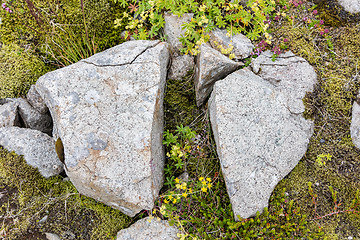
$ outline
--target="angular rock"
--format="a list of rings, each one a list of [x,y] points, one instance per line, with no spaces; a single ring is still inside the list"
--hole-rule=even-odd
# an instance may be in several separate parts
[[[34,109],[43,114],[47,113],[49,111],[43,100],[36,90],[35,85],[32,85],[29,90],[26,97],[27,100]]]
[[[51,134],[52,130],[52,119],[49,112],[42,113],[38,112],[35,108],[34,109],[26,99],[20,98],[18,98],[13,100],[17,103],[18,103],[19,108],[18,106],[19,113],[24,125],[24,127],[29,128],[36,130],[38,130],[47,134]]]
[[[195,84],[196,100],[197,106],[202,105],[211,92],[213,86],[215,82],[225,77],[229,74],[238,69],[242,64],[233,61],[208,45],[203,43],[200,47],[200,52],[197,57],[195,71],[195,78],[194,80]]]
[[[10,127],[0,128],[0,145],[4,147],[10,151],[15,151],[19,155],[23,155],[26,162],[31,166],[38,169],[41,174],[46,178],[57,175],[63,171],[63,165],[58,158],[55,149],[55,143],[53,139],[47,135],[39,131],[26,128]]]
[[[5,101],[7,99],[1,99],[2,101],[2,105],[0,105],[0,127],[7,127],[16,126],[20,126],[18,111],[18,103],[13,102],[9,102]]]
[[[358,0],[338,0],[338,2],[343,8],[344,6],[345,11],[349,12],[350,13],[355,14],[360,13],[360,1]]]
[[[140,220],[126,229],[119,231],[117,235],[117,240],[173,240],[180,239],[176,236],[180,231],[174,226],[169,225],[168,221],[164,220],[158,221],[156,219],[152,219],[149,223],[149,217]]]
[[[183,47],[182,44],[179,39],[181,36],[185,34],[185,30],[183,30],[182,24],[190,22],[193,15],[192,13],[187,13],[182,15],[184,16],[180,17],[179,17],[168,12],[167,11],[164,15],[164,16],[165,21],[164,32],[167,37],[167,41],[172,48],[174,55],[176,56],[180,53],[180,49]]]
[[[210,33],[210,43],[213,48],[217,49],[217,45],[221,45],[226,49],[230,47],[229,45],[232,44],[233,48],[232,53],[236,54],[234,60],[241,60],[250,56],[250,55],[253,50],[254,46],[251,42],[245,35],[241,34],[237,34],[232,36],[228,36],[227,34],[227,30],[225,29],[220,29],[216,28],[215,30]]]
[[[360,148],[360,103],[359,105],[360,99],[360,94],[358,94],[357,99],[358,100],[354,101],[352,111],[352,119],[350,129],[351,137],[354,144],[357,148]]]
[[[316,82],[317,76],[314,69],[305,59],[295,56],[291,51],[279,55],[275,61],[272,61],[272,54],[270,51],[266,51],[257,58],[252,61],[252,65],[253,71],[276,87],[277,91],[283,93],[284,101],[283,101],[292,113],[299,114],[304,112],[305,108],[302,101],[307,91],[309,92],[313,90],[313,86]]]
[[[194,66],[194,59],[192,56],[188,55],[179,55],[181,56],[173,57],[172,60],[171,67],[170,67],[168,75],[168,79],[180,79],[185,76],[188,72],[192,70]]]
[[[268,204],[269,197],[277,183],[291,171],[306,152],[308,143],[313,131],[313,123],[303,118],[301,114],[296,114],[290,111],[286,104],[284,96],[285,92],[247,69],[243,69],[235,72],[215,84],[214,89],[209,100],[209,111],[218,153],[228,192],[235,216],[239,215],[244,219],[255,215],[257,211],[262,211]],[[310,89],[299,89],[299,91],[312,90]],[[294,81],[291,75],[285,75]]]
[[[50,110],[54,123],[54,136],[61,139],[64,147],[65,162],[67,174],[79,192],[120,210],[129,216],[133,216],[143,209],[151,210],[163,183],[164,152],[162,144],[163,122],[163,100],[169,54],[166,43],[162,43],[158,41],[129,41],[69,66],[46,74],[37,81],[36,88]]]

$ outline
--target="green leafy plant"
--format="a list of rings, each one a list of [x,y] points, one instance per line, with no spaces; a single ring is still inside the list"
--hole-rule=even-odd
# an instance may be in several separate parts
[[[270,43],[272,37],[268,31],[269,24],[267,22],[267,17],[274,11],[276,4],[274,0],[250,0],[244,5],[240,4],[239,0],[230,1],[224,0],[208,0],[204,1],[184,0],[177,1],[173,0],[143,0],[139,1],[133,0],[129,1],[121,0],[112,0],[122,6],[130,9],[130,13],[124,13],[122,17],[115,20],[114,23],[117,28],[126,23],[127,36],[133,35],[137,39],[150,39],[160,35],[160,29],[163,28],[165,22],[162,13],[167,10],[176,15],[181,16],[186,13],[194,13],[190,22],[183,24],[183,28],[185,31],[185,35],[179,39],[184,45],[183,53],[195,55],[199,53],[199,46],[210,39],[208,33],[212,31],[215,27],[227,29],[229,36],[239,33],[243,33],[252,40],[256,40],[264,36]]]

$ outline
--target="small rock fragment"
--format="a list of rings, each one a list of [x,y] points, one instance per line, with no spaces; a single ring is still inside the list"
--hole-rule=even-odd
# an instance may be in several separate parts
[[[190,22],[193,15],[192,13],[187,13],[180,17],[177,16],[168,12],[167,11],[164,15],[165,22],[164,31],[164,32],[167,37],[167,41],[172,48],[173,52],[173,55],[179,55],[180,51],[180,50],[183,46],[179,39],[181,36],[185,34],[185,30],[182,29],[182,24]]]
[[[27,101],[29,102],[32,107],[40,113],[44,114],[48,112],[48,109],[40,95],[38,93],[35,86],[36,85],[32,85],[29,90],[26,97]]]
[[[55,151],[55,141],[50,137],[46,134],[39,131],[26,128],[10,127],[6,127],[4,128],[0,128],[0,145],[1,145],[10,151],[14,151],[19,155],[23,155],[26,162],[31,166],[38,169],[41,174],[46,178],[57,175],[63,171],[63,165],[58,158]]]
[[[359,93],[356,101],[354,101],[352,109],[352,118],[350,128],[351,137],[354,144],[357,148],[360,148],[360,105],[359,103],[360,93]]]
[[[168,79],[180,79],[185,76],[188,72],[192,70],[194,66],[194,57],[193,57],[189,55],[179,55],[181,56],[173,57],[172,59],[171,66],[169,70],[168,77]]]
[[[197,57],[195,71],[195,78],[194,80],[195,84],[196,100],[197,106],[202,105],[211,92],[213,86],[215,82],[225,77],[239,68],[241,64],[233,61],[208,45],[203,43],[200,47],[200,52]]]
[[[164,220],[157,221],[156,219],[151,219],[148,217],[140,220],[135,223],[128,228],[122,230],[118,232],[117,236],[117,240],[175,240],[180,239],[176,236],[180,231],[174,226],[169,225],[168,221]]]
[[[58,235],[51,233],[45,233],[46,238],[49,240],[61,240],[61,239]]]
[[[4,99],[2,99],[4,104],[2,105],[0,105],[0,127],[7,127],[16,126],[20,126],[18,111],[18,103],[4,101]]]
[[[229,37],[226,29],[220,29],[216,28],[215,30],[210,33],[210,42],[211,46],[215,49],[219,49],[217,46],[220,44],[222,47],[226,49],[230,47],[230,43],[233,47],[233,51],[231,52],[235,54],[235,56],[234,60],[238,61],[243,59],[249,57],[251,53],[253,50],[254,46],[248,38],[244,35],[240,33]]]
[[[50,135],[52,132],[52,120],[51,116],[49,112],[41,113],[34,108],[30,104],[26,99],[20,98],[14,99],[14,101],[18,103],[18,108],[21,119],[22,119],[25,126],[24,127],[40,131]]]

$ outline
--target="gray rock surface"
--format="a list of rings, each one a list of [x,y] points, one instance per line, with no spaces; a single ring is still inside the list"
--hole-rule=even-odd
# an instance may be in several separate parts
[[[180,79],[186,75],[189,71],[193,70],[194,66],[194,57],[189,55],[180,55],[176,57],[173,57],[172,59],[171,66],[169,70],[168,77],[168,79]]]
[[[45,233],[46,238],[49,240],[61,240],[61,239],[58,235],[51,233]]]
[[[156,41],[129,41],[69,66],[46,74],[37,81],[36,88],[50,110],[54,123],[54,129],[53,133],[56,139],[60,137],[64,146],[66,170],[69,177],[79,192],[120,210],[129,216],[133,216],[143,209],[151,210],[155,200],[163,183],[163,177],[164,155],[162,143],[163,123],[163,100],[169,54],[167,44]]]
[[[164,31],[164,32],[167,37],[167,41],[172,48],[173,52],[173,53],[176,57],[180,52],[180,50],[183,46],[179,39],[181,36],[185,34],[185,30],[183,30],[181,25],[185,23],[190,22],[193,15],[192,13],[187,13],[182,15],[184,16],[180,17],[179,17],[168,12],[167,11],[164,15],[165,22]]]
[[[4,147],[10,151],[15,151],[19,155],[23,155],[26,162],[31,166],[38,169],[41,174],[45,177],[49,177],[57,175],[63,171],[63,165],[58,158],[55,149],[55,143],[53,139],[46,134],[39,131],[26,128],[10,127],[6,127],[4,128],[0,128],[0,145]]]
[[[232,43],[233,47],[232,53],[236,54],[234,60],[241,60],[245,58],[249,57],[254,47],[254,46],[251,42],[246,36],[242,34],[238,34],[231,36],[227,36],[227,30],[225,29],[218,29],[219,28],[216,29],[210,33],[210,43],[213,48],[217,49],[216,45],[221,44],[225,49],[229,48],[230,43],[231,45]]]
[[[315,71],[311,65],[304,59],[296,56],[290,51],[280,55],[275,62],[272,59],[272,54],[270,51],[266,51],[257,58],[252,61],[252,65],[253,71],[276,87],[277,91],[283,93],[284,100],[283,101],[292,113],[299,114],[304,112],[305,110],[302,100],[305,96],[306,92],[310,92],[313,90],[313,86],[316,82],[317,76]]]
[[[359,105],[360,99],[360,94],[358,94],[357,99],[358,100],[354,101],[352,111],[352,119],[350,129],[351,137],[354,144],[357,148],[360,148],[360,103]]]
[[[347,11],[354,14],[360,13],[360,1],[358,0],[338,0],[338,3]]]
[[[135,223],[128,228],[122,230],[118,232],[117,236],[117,240],[174,240],[179,239],[176,234],[180,231],[174,226],[170,226],[167,220],[163,220],[157,221],[156,219],[152,219],[151,222],[148,221],[149,217],[140,220]]]
[[[0,105],[0,127],[7,127],[16,126],[20,126],[19,120],[18,109],[18,103],[12,102],[8,102],[4,100],[6,99],[2,99],[2,105]]]
[[[40,95],[38,93],[36,89],[35,85],[32,85],[29,90],[26,97],[27,100],[34,109],[43,114],[47,113],[48,111],[48,109]]]
[[[308,143],[313,131],[313,122],[304,119],[300,113],[296,114],[289,110],[287,99],[284,95],[292,93],[292,88],[287,94],[281,84],[277,86],[258,76],[248,69],[243,69],[235,72],[215,84],[214,89],[209,100],[209,111],[218,153],[228,192],[235,216],[240,215],[243,219],[255,215],[257,211],[262,212],[263,208],[267,206],[269,198],[276,184],[291,171],[306,152]],[[286,74],[290,81],[296,82],[297,76]],[[311,91],[312,87],[308,89],[299,89],[299,91]],[[294,102],[289,104],[293,106]]]
[[[49,113],[50,112],[41,113],[39,112],[34,108],[30,104],[26,99],[20,98],[14,99],[14,100],[17,104],[18,102],[18,109],[20,116],[23,121],[24,127],[29,128],[36,130],[38,130],[47,134],[51,134],[52,130],[52,119]]]
[[[195,78],[194,80],[195,84],[196,100],[197,106],[202,105],[211,92],[213,86],[215,82],[225,77],[229,74],[238,69],[242,64],[233,61],[208,45],[203,43],[200,47],[200,52],[197,57],[196,61],[195,72]]]

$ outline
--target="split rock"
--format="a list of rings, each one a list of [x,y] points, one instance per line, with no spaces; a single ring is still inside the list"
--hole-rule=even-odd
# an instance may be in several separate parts
[[[213,86],[215,82],[225,77],[229,74],[238,69],[242,64],[233,61],[208,45],[203,43],[200,47],[200,52],[197,57],[196,65],[195,70],[195,78],[194,80],[195,84],[196,100],[197,106],[202,105],[211,92]]]
[[[232,53],[236,54],[234,60],[241,60],[250,56],[250,55],[253,50],[254,46],[248,38],[244,35],[240,33],[232,36],[228,36],[227,34],[227,30],[225,29],[218,29],[218,28],[211,32],[210,37],[210,43],[212,47],[216,49],[218,44],[222,45],[226,49],[230,47],[230,43],[233,47]]]
[[[140,220],[126,229],[119,231],[117,235],[117,240],[172,240],[179,239],[176,234],[180,231],[174,226],[170,226],[167,220],[163,220],[157,221],[156,219],[152,219],[149,223],[149,217]]]
[[[26,128],[10,127],[6,127],[4,128],[0,128],[0,145],[1,145],[10,151],[14,151],[19,155],[23,155],[26,162],[31,166],[38,169],[41,174],[45,177],[49,177],[57,175],[63,171],[63,165],[58,158],[55,149],[55,143],[53,139],[46,134],[39,131]]]
[[[2,101],[2,105],[0,105],[0,127],[7,127],[16,126],[20,126],[18,111],[18,103],[12,102],[7,102],[6,99],[1,99]]]
[[[54,123],[53,136],[61,138],[64,148],[66,171],[68,176],[79,192],[120,210],[129,216],[133,216],[143,209],[151,210],[163,183],[164,152],[162,144],[163,122],[163,101],[167,67],[169,56],[167,44],[156,41],[129,41],[74,64],[46,74],[37,81],[36,88],[50,110]]]
[[[182,24],[190,22],[193,15],[192,13],[187,13],[180,17],[168,12],[167,11],[164,15],[165,23],[164,28],[164,32],[167,37],[167,41],[172,48],[173,52],[174,50],[174,55],[178,55],[180,53],[180,49],[183,47],[182,44],[179,39],[181,36],[185,34],[185,30],[182,29]]]
[[[268,204],[269,198],[276,184],[291,171],[306,152],[308,143],[313,131],[313,123],[303,118],[301,114],[295,114],[291,112],[284,101],[283,91],[266,80],[256,75],[248,69],[243,69],[235,72],[215,84],[214,89],[209,100],[209,111],[218,153],[228,192],[235,216],[239,215],[244,219],[255,215],[257,211],[262,211]],[[291,78],[288,73],[287,77]]]

